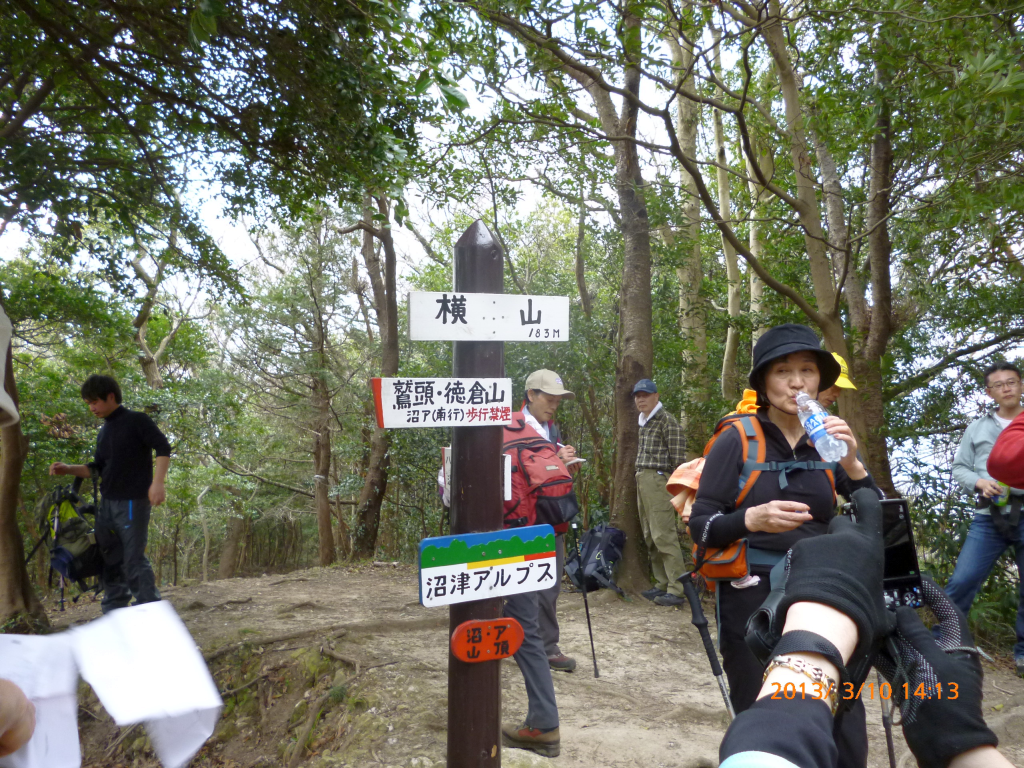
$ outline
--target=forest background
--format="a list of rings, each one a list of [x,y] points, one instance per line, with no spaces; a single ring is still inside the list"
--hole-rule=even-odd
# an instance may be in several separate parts
[[[939,583],[949,576],[974,504],[951,480],[950,462],[964,427],[986,407],[980,372],[995,359],[1020,359],[1024,329],[1022,241],[1024,133],[1024,3],[983,0],[832,2],[633,0],[409,2],[405,0],[149,1],[145,3],[5,0],[0,5],[0,152],[0,289],[15,331],[6,387],[20,394],[22,424],[3,429],[0,470],[0,612],[10,628],[41,619],[48,563],[39,554],[24,568],[25,545],[39,538],[34,505],[57,482],[45,474],[51,461],[87,461],[98,427],[77,394],[81,380],[94,371],[118,376],[130,407],[150,412],[175,446],[166,504],[154,513],[148,550],[161,583],[278,571],[354,558],[413,559],[419,539],[448,530],[435,481],[448,430],[378,430],[372,417],[371,376],[450,376],[451,345],[408,341],[403,305],[408,290],[450,290],[453,243],[475,218],[483,218],[506,250],[506,292],[571,296],[571,334],[568,344],[506,344],[506,373],[518,384],[537,367],[556,369],[578,396],[558,413],[564,435],[588,461],[577,487],[587,525],[610,519],[630,536],[619,579],[632,591],[647,585],[632,479],[638,428],[629,389],[639,377],[653,376],[697,456],[717,421],[740,397],[753,343],[763,329],[785,320],[811,324],[849,363],[858,388],[839,401],[881,488],[913,498],[919,546]],[[1006,559],[974,606],[972,621],[994,643],[1011,639],[1017,576]],[[248,231],[254,256],[210,236],[209,200]]]

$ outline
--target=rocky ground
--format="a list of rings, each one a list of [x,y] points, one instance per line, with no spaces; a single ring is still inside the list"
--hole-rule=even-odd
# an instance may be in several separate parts
[[[221,690],[229,692],[219,730],[192,762],[192,766],[234,768],[254,766],[368,766],[438,768],[444,765],[447,722],[447,611],[419,606],[415,569],[401,566],[313,569],[280,576],[218,581],[164,590],[206,654]],[[562,756],[551,760],[513,749],[503,751],[504,766],[644,768],[717,765],[717,749],[728,718],[689,613],[603,592],[590,596],[600,678],[593,677],[582,597],[566,592],[559,603],[563,651],[580,661],[576,673],[554,676],[561,718]],[[118,729],[83,683],[80,720],[85,765],[97,768],[157,766],[142,728]],[[1024,685],[1004,658],[985,664],[985,713],[1011,762],[1024,766]],[[507,721],[521,720],[527,706],[519,669],[509,660],[502,662],[503,710]],[[878,699],[867,702],[871,766],[888,766]],[[84,600],[50,617],[59,628],[98,616],[100,605]],[[898,768],[915,764],[897,728]]]

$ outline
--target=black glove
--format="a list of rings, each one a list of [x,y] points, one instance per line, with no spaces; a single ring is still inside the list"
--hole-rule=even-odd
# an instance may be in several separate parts
[[[999,740],[986,725],[981,713],[983,672],[973,638],[963,614],[930,577],[922,577],[922,597],[939,620],[939,640],[934,638],[913,609],[901,606],[896,612],[897,628],[876,659],[876,667],[892,686],[892,696],[900,708],[905,739],[921,768],[945,768],[954,757],[971,749],[983,746],[996,746]]]
[[[851,497],[858,522],[846,516],[835,517],[830,524],[828,534],[798,541],[789,553],[785,584],[773,584],[772,594],[747,624],[747,643],[757,655],[757,645],[773,648],[781,636],[789,606],[804,601],[820,603],[835,608],[853,620],[858,630],[858,644],[846,667],[848,678],[857,689],[866,678],[875,654],[896,623],[893,614],[886,610],[883,595],[884,548],[882,537],[882,508],[876,492],[871,489],[859,489]]]

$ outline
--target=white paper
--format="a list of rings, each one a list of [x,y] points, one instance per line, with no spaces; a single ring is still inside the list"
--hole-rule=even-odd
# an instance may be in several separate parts
[[[81,675],[93,688],[103,705],[117,724],[124,725],[145,721],[158,756],[165,767],[181,768],[212,734],[222,702],[217,688],[193,639],[168,602],[162,601],[116,610],[91,623],[72,630],[74,654]]]
[[[145,722],[154,750],[167,768],[183,768],[215,730],[222,703],[219,692],[191,635],[167,601],[120,609],[90,623],[61,634],[45,636],[0,635],[0,676],[18,685],[36,707],[36,728],[30,741],[18,752],[0,759],[0,768],[81,768],[77,715],[77,689],[79,673],[93,688],[101,702],[119,726]]]
[[[14,754],[0,758],[0,768],[78,768],[81,764],[77,719],[77,690],[78,676],[68,634],[45,636],[0,635],[0,676],[18,685],[36,707],[36,728],[30,741]]]

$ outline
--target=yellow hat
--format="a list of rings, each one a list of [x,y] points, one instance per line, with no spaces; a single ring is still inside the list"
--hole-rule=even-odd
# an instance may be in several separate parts
[[[832,355],[840,365],[841,372],[834,385],[840,388],[857,390],[857,388],[849,377],[849,372],[847,363],[843,357],[836,353],[832,353]]]

